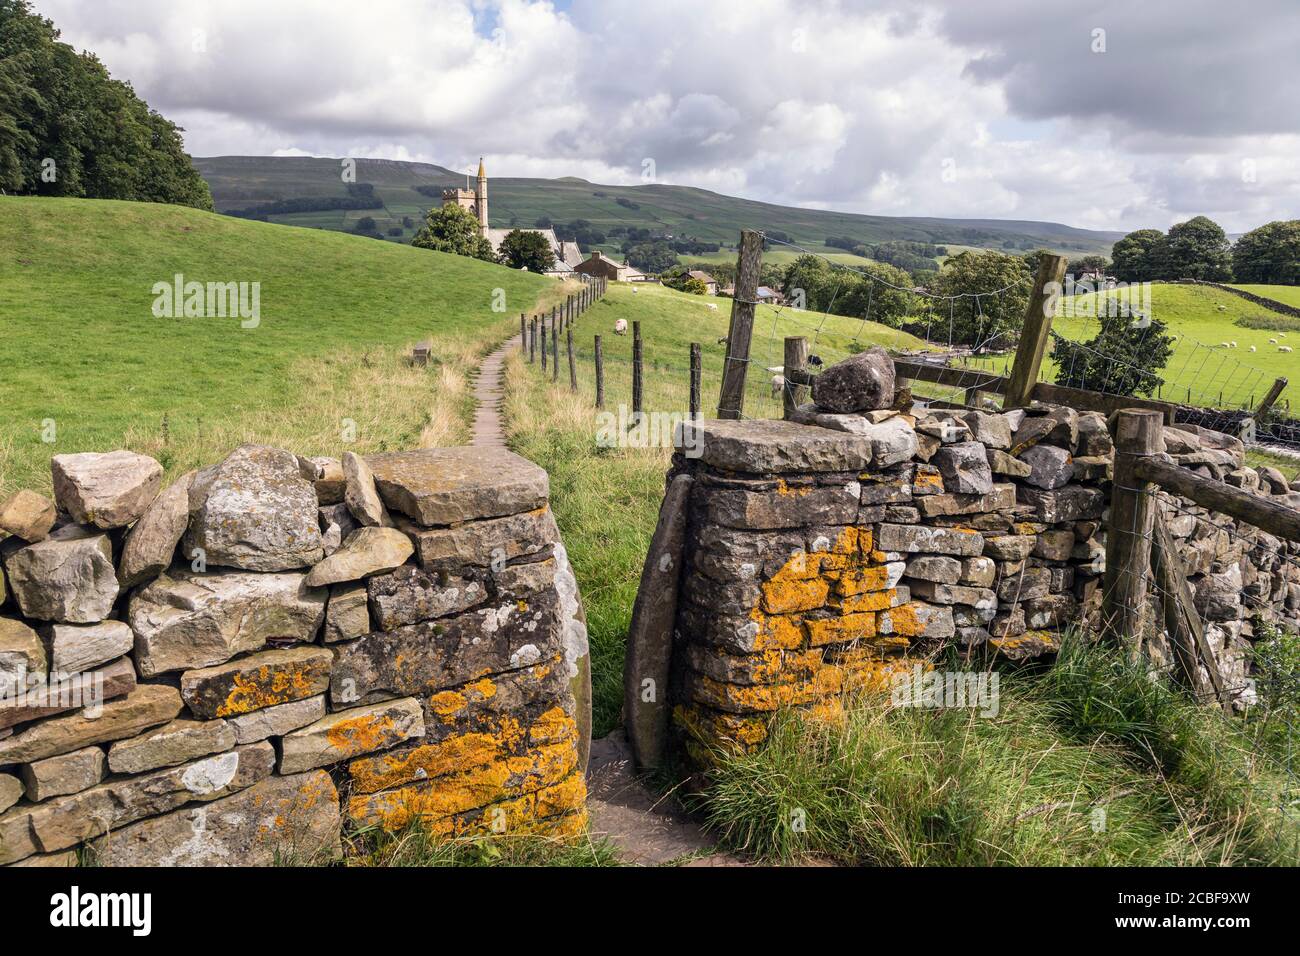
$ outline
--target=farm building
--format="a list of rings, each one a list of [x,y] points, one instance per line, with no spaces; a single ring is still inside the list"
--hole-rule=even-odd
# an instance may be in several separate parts
[[[574,271],[586,275],[614,281],[629,282],[641,282],[650,281],[649,277],[639,270],[625,263],[620,263],[606,256],[599,251],[593,251],[589,258],[574,267]]]
[[[719,291],[719,284],[716,279],[706,272],[699,270],[690,270],[687,274],[687,278],[700,280],[705,284],[708,295],[717,295]]]

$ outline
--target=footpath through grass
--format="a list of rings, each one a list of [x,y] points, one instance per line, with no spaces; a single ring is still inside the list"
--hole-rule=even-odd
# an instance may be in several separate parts
[[[469,259],[334,233],[256,223],[173,206],[94,200],[0,197],[0,496],[21,486],[48,491],[51,454],[129,448],[158,457],[171,474],[211,462],[242,441],[270,442],[307,455],[464,443],[472,406],[465,380],[477,357],[517,328],[519,313],[562,298],[562,286],[553,280]],[[155,282],[171,283],[176,273],[196,282],[259,282],[260,322],[243,329],[239,318],[158,318],[153,313]],[[427,368],[413,368],[404,361],[410,344],[430,338],[435,361]],[[496,289],[503,290],[505,313],[492,311]]]

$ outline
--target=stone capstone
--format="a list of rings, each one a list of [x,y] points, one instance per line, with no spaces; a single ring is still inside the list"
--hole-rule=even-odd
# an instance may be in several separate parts
[[[244,445],[232,452],[223,462],[197,472],[189,489],[190,519],[184,546],[188,557],[198,548],[207,564],[261,572],[283,571],[312,566],[324,557],[318,517],[318,505],[313,485],[301,476],[296,457],[287,451],[266,446]]]
[[[873,464],[873,442],[868,438],[780,420],[698,420],[679,423],[675,435],[675,447],[688,458],[695,458],[711,468],[743,474],[765,475],[770,474],[845,472],[868,470]]]
[[[393,522],[377,490],[372,472],[365,459],[351,451],[343,454],[341,466],[345,481],[344,503],[358,525],[369,527],[391,527]]]
[[[834,413],[848,413],[890,408],[894,400],[895,376],[893,360],[883,348],[873,347],[828,367],[813,379],[812,392],[813,402],[822,410]]]
[[[504,448],[478,447],[459,447],[379,454],[367,457],[379,493],[389,508],[400,512],[422,526],[444,526],[466,521],[504,516],[537,509],[547,504],[549,484],[545,470]]]
[[[23,489],[15,492],[0,503],[0,531],[16,536],[30,543],[34,543],[45,538],[53,526],[57,516],[55,504],[43,496],[31,491]],[[0,590],[0,600],[4,596]]]
[[[163,468],[154,458],[123,450],[106,453],[83,453],[56,455],[50,460],[56,502],[61,510],[69,514],[76,522],[104,529],[124,527],[139,518],[156,496],[161,486]]]
[[[118,570],[118,580],[123,587],[130,587],[156,577],[170,566],[177,547],[186,530],[189,518],[189,491],[194,476],[192,472],[182,476],[155,498],[127,535]]]
[[[108,537],[78,525],[64,525],[45,539],[10,552],[5,561],[10,586],[24,616],[39,620],[72,623],[95,623],[108,617],[119,592],[119,584],[115,575],[111,542]]]

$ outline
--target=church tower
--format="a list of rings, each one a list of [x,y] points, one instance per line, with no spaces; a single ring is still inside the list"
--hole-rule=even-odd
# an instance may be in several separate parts
[[[482,157],[481,156],[478,170],[475,197],[475,204],[477,215],[480,225],[481,234],[486,238],[489,226],[488,212],[487,179]]]

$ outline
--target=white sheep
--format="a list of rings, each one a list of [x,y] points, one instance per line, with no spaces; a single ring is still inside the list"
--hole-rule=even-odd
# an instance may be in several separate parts
[[[1252,345],[1249,348],[1249,352],[1253,353],[1257,351],[1257,350],[1256,346]]]
[[[785,384],[785,379],[783,374],[774,374],[771,379],[771,392],[772,398],[781,398]]]
[[[712,311],[718,311],[718,304],[707,303],[707,308]]]
[[[1236,342],[1235,341],[1231,341],[1230,343],[1229,341],[1229,348],[1233,348],[1234,349],[1238,347]]]
[[[1278,344],[1278,339],[1274,338],[1270,338],[1269,340],[1269,344],[1274,344],[1274,345]]]
[[[1282,353],[1289,353],[1293,351],[1292,347],[1288,346],[1279,346],[1278,351]]]
[[[1230,348],[1231,346],[1229,342],[1225,341],[1220,343],[1220,347],[1226,348]]]
[[[614,330],[615,334],[622,335],[626,334],[627,330],[627,321],[621,318],[615,321]]]

